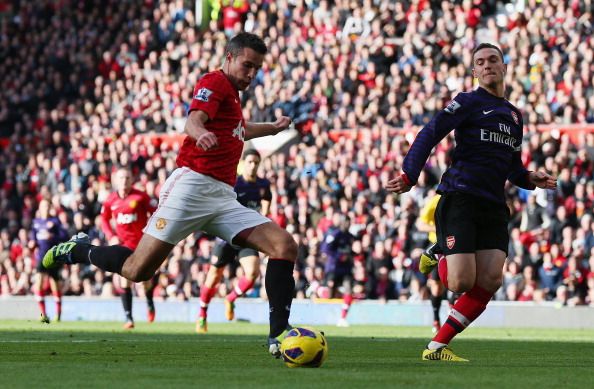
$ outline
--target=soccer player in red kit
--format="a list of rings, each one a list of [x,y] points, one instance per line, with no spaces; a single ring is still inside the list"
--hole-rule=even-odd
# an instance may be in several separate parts
[[[267,48],[263,40],[254,34],[243,32],[233,37],[225,48],[225,60],[221,69],[203,75],[196,85],[185,128],[187,136],[182,144],[177,160],[178,167],[169,177],[161,190],[158,209],[152,216],[136,249],[118,245],[105,247],[92,246],[84,235],[79,234],[75,239],[53,247],[44,257],[43,264],[47,268],[63,263],[91,263],[105,270],[117,273],[135,282],[149,280],[177,243],[196,230],[220,237],[235,246],[252,248],[268,256],[265,285],[269,301],[270,332],[268,338],[269,353],[280,358],[280,336],[289,326],[289,318],[294,288],[293,268],[297,255],[297,244],[289,233],[261,214],[240,204],[233,188],[236,181],[237,167],[246,140],[279,133],[290,126],[291,119],[283,115],[273,122],[257,123],[244,121],[238,92],[249,87],[263,63]]]
[[[142,236],[142,231],[149,217],[156,209],[156,205],[146,193],[132,187],[132,173],[127,169],[122,167],[117,170],[113,182],[115,189],[107,198],[103,204],[101,213],[102,229],[109,243],[113,245],[120,244],[132,250],[136,248]],[[132,312],[132,297],[131,282],[125,278],[121,277],[121,285],[124,291],[122,295],[122,302],[126,317],[124,328],[129,329],[134,328],[134,322]],[[153,293],[155,284],[152,279],[143,283],[148,306],[148,321],[153,323],[155,316],[155,309],[153,299]]]

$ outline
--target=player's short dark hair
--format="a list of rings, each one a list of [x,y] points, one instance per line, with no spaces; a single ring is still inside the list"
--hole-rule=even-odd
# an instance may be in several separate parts
[[[262,39],[258,36],[254,34],[246,32],[241,32],[234,36],[227,44],[225,48],[225,53],[230,53],[234,56],[238,55],[244,48],[249,48],[262,55],[267,53],[267,49],[266,45]]]
[[[260,154],[257,150],[252,148],[253,149],[248,149],[244,151],[242,158],[243,159],[245,160],[247,157],[251,155],[256,156],[261,160],[262,159]]]
[[[490,48],[494,49],[498,52],[502,62],[504,62],[504,58],[502,50],[497,46],[493,44],[489,43],[481,43],[473,50],[472,55],[472,62],[474,65],[474,59],[475,55],[478,51],[486,48]]]

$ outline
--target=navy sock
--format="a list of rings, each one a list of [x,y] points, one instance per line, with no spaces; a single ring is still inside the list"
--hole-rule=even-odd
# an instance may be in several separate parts
[[[290,309],[293,297],[295,285],[293,274],[294,262],[282,259],[274,259],[270,258],[268,261],[265,280],[266,291],[269,299],[270,317],[270,330],[269,337],[273,338],[278,336],[287,328],[290,314]]]
[[[116,273],[121,274],[122,268],[125,261],[134,251],[124,246],[115,245],[113,246],[90,246],[92,249],[88,255],[90,263],[103,270]],[[78,244],[75,249],[79,246]]]
[[[90,249],[97,247],[89,244],[79,243],[74,246],[72,250],[71,257],[74,263],[90,264],[88,256]]]

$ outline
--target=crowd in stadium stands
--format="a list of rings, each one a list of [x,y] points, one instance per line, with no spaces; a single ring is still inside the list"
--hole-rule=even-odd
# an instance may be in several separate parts
[[[260,173],[272,181],[273,198],[270,217],[292,233],[301,246],[296,273],[298,298],[328,297],[321,243],[335,213],[347,216],[349,232],[355,237],[347,259],[352,260],[355,298],[418,300],[427,298],[425,279],[417,270],[418,259],[428,237],[415,229],[416,218],[448,164],[452,136],[441,141],[411,193],[396,198],[381,188],[398,171],[410,140],[393,129],[421,127],[457,93],[472,88],[471,51],[481,41],[500,43],[509,64],[507,76],[509,99],[522,110],[527,129],[522,157],[530,170],[542,167],[559,178],[559,191],[524,191],[510,185],[507,192],[511,211],[509,258],[498,300],[556,301],[562,304],[594,304],[594,133],[584,132],[574,137],[536,130],[539,124],[594,123],[594,21],[591,1],[526,0],[508,3],[484,0],[441,1],[257,0],[216,1],[219,18],[197,29],[192,1],[103,2],[93,1],[0,2],[0,138],[0,295],[31,295],[36,250],[29,232],[40,199],[50,199],[53,211],[70,234],[85,230],[96,244],[106,243],[98,225],[101,204],[111,190],[111,174],[116,166],[131,166],[139,186],[155,199],[167,175],[174,169],[177,146],[138,135],[182,132],[193,86],[202,73],[220,66],[226,38],[243,29],[265,37],[270,50],[252,89],[243,95],[244,117],[252,121],[269,121],[281,112],[293,118],[303,138],[284,153],[275,153],[263,161]],[[209,263],[214,240],[196,233],[180,243],[162,269],[156,296],[183,299],[198,296]],[[121,292],[116,278],[92,268],[78,265],[62,269],[64,295],[113,296]],[[234,274],[242,269],[229,269],[219,294],[225,295]],[[359,135],[330,138],[332,130],[346,130]],[[261,280],[248,296],[263,296]]]

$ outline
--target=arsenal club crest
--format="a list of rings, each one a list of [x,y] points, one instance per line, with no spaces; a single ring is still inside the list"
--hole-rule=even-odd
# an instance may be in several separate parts
[[[448,236],[446,239],[446,244],[449,250],[450,248],[450,250],[454,247],[455,243],[455,237],[453,236]]]
[[[511,115],[514,121],[518,126],[519,124],[519,118],[516,112],[515,111],[511,111]]]

